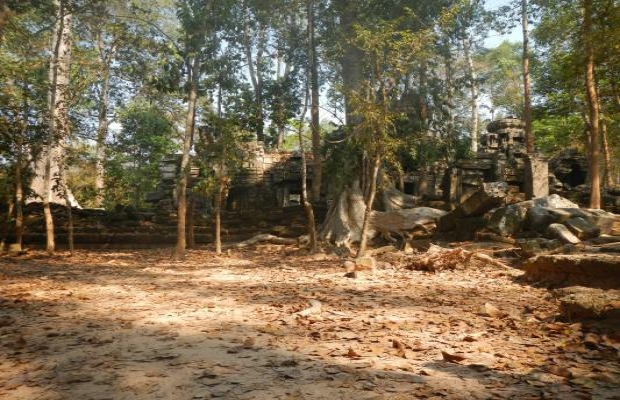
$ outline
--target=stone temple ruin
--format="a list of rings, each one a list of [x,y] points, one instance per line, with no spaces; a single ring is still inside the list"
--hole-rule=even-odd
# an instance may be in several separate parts
[[[551,193],[557,193],[578,203],[584,203],[585,190],[576,193],[575,188],[583,187],[586,182],[587,170],[586,158],[574,149],[568,149],[549,161],[537,155],[526,155],[524,123],[518,119],[510,117],[490,122],[487,126],[487,132],[481,135],[479,151],[474,158],[457,160],[449,166],[437,164],[424,171],[415,171],[405,174],[404,192],[431,200],[442,200],[452,209],[458,207],[485,183],[496,182],[505,182],[507,192],[506,203],[510,204],[532,198],[544,197]],[[267,152],[260,142],[248,142],[239,150],[243,155],[243,165],[230,184],[226,206],[227,210],[258,209],[299,205],[301,192],[301,156],[299,152]],[[160,166],[161,179],[156,192],[149,194],[147,201],[153,203],[158,209],[172,211],[175,207],[175,191],[176,179],[179,175],[180,155],[173,155],[166,158]],[[308,185],[311,185],[313,160],[311,153],[307,153]],[[198,167],[193,167],[189,188],[193,187],[200,179]],[[608,199],[607,208],[614,210],[620,205],[620,197]],[[207,199],[193,194],[198,207],[209,207]]]
[[[301,188],[301,154],[297,152],[266,152],[261,143],[253,142],[247,142],[239,151],[242,156],[243,162],[240,169],[233,178],[228,189],[228,193],[225,208],[229,210],[260,209],[278,207],[286,207],[300,204]],[[147,201],[153,203],[159,210],[173,210],[176,206],[176,180],[180,173],[180,154],[167,157],[161,164],[160,169],[161,179],[156,192],[149,194]],[[200,170],[194,166],[191,170],[191,177],[188,187],[190,191],[200,181]],[[311,154],[306,154],[308,185],[311,185],[313,159]],[[208,208],[207,199],[193,192],[194,200],[201,206]]]

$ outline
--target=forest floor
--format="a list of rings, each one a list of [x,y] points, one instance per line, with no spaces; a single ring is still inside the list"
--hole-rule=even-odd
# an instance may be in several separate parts
[[[620,399],[620,332],[601,323],[560,321],[557,304],[548,290],[523,282],[521,272],[479,265],[434,274],[385,265],[373,273],[360,274],[356,279],[345,278],[342,259],[307,255],[293,246],[265,245],[217,256],[210,250],[192,250],[184,262],[171,262],[169,249],[129,251],[79,251],[72,258],[63,253],[53,258],[34,251],[18,258],[0,257],[0,399],[98,399],[359,399]],[[320,309],[303,310],[319,301]]]

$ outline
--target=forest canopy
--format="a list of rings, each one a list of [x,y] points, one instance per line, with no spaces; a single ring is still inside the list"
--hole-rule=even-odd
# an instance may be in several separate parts
[[[611,188],[618,179],[620,112],[619,64],[620,16],[618,0],[513,0],[498,8],[481,0],[402,1],[288,0],[47,0],[5,1],[0,7],[0,177],[3,203],[24,201],[29,198],[107,208],[130,204],[143,207],[146,194],[156,186],[157,166],[167,154],[180,153],[183,172],[202,149],[213,149],[214,143],[257,141],[272,150],[298,149],[296,133],[300,128],[316,161],[328,155],[325,166],[316,165],[309,198],[321,200],[321,176],[342,184],[364,174],[371,176],[373,163],[396,173],[427,169],[438,162],[448,163],[474,155],[487,121],[506,115],[525,119],[532,149],[551,156],[571,146],[591,156],[591,167],[601,165],[602,173],[591,171],[592,181]],[[485,47],[486,38],[513,30],[523,29],[522,42],[503,42],[492,48]],[[234,158],[230,145],[220,146],[219,160]],[[220,161],[219,171],[235,169],[233,163]],[[185,184],[182,176],[178,202],[184,203]]]

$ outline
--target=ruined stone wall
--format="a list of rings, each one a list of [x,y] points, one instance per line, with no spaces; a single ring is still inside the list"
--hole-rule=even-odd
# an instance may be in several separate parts
[[[256,142],[245,143],[239,150],[243,162],[240,169],[232,179],[228,192],[226,207],[231,210],[236,209],[256,209],[276,207],[282,207],[298,204],[301,190],[301,155],[297,152],[266,152],[261,144]],[[157,192],[149,194],[147,201],[154,203],[159,209],[171,209],[175,207],[176,201],[176,184],[180,171],[180,155],[174,155],[166,158],[160,165],[160,172],[161,178]],[[189,190],[201,179],[198,167],[193,166],[191,171],[192,177],[188,189]],[[312,154],[307,154],[308,185],[312,184]],[[199,198],[199,203],[209,202],[209,199]]]

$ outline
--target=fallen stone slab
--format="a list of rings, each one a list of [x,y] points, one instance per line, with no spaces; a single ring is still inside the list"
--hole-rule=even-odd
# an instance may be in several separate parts
[[[562,316],[569,320],[582,319],[620,319],[620,290],[607,290],[578,286],[556,289],[553,293],[557,296],[560,303],[559,309]]]
[[[595,224],[588,220],[581,217],[575,217],[571,218],[564,223],[580,240],[585,240],[599,236],[601,231],[599,227]]]
[[[558,239],[564,243],[572,244],[576,244],[580,243],[580,239],[568,229],[565,225],[557,223],[553,223],[546,228],[545,235],[549,238],[554,239]]]
[[[571,286],[578,285],[608,289],[620,288],[620,255],[598,254],[571,254],[569,255],[542,255],[530,258],[523,265],[525,272],[525,278],[530,281],[544,282],[553,286]]]
[[[554,222],[566,223],[570,220],[577,218],[580,218],[587,221],[587,223],[597,226],[599,228],[600,234],[609,234],[613,231],[615,222],[620,219],[620,216],[603,210],[572,208],[565,207],[561,208],[548,208],[548,210],[552,215],[555,221]]]

